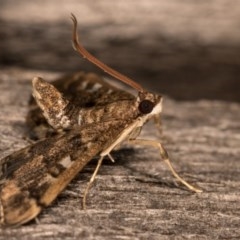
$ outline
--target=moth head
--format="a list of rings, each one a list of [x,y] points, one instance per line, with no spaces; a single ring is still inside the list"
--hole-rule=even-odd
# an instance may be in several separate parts
[[[160,114],[160,113],[162,110],[162,96],[157,94],[151,93],[144,91],[143,92],[139,92],[137,100],[138,104],[138,109],[141,115],[150,115],[148,116],[156,115]]]

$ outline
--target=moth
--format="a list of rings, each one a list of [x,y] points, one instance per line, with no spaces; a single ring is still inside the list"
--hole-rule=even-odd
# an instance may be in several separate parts
[[[111,152],[125,141],[132,144],[152,146],[158,149],[161,157],[168,166],[175,177],[189,189],[195,192],[201,192],[201,190],[194,187],[188,183],[177,174],[171,163],[166,150],[159,141],[138,139],[142,126],[150,119],[160,120],[160,115],[162,108],[162,96],[147,91],[137,83],[109,67],[97,59],[84,48],[79,41],[77,33],[77,18],[72,14],[73,28],[73,34],[72,39],[74,48],[78,53],[113,77],[128,85],[137,91],[137,96],[116,88],[107,83],[95,74],[80,72],[51,84],[39,77],[35,77],[32,82],[33,88],[33,96],[35,100],[31,102],[31,108],[27,120],[32,138],[38,139],[35,143],[2,159],[0,166],[0,221],[2,226],[14,226],[24,224],[35,218],[43,208],[51,204],[70,182],[94,156],[99,156],[97,166],[85,190],[83,198],[83,208],[86,208],[86,197],[104,158],[108,157],[114,162]]]

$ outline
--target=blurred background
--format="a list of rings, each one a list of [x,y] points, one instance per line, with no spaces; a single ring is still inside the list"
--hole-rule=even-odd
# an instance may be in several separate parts
[[[179,0],[134,0],[130,1],[124,0],[113,1],[107,0],[92,1],[88,0],[71,0],[67,1],[55,0],[38,0],[32,1],[20,0],[0,0],[0,70],[4,68],[18,68],[53,71],[66,73],[80,70],[93,71],[103,75],[101,71],[89,63],[83,60],[72,50],[71,39],[72,24],[70,20],[70,12],[74,13],[78,19],[82,42],[87,49],[105,63],[142,84],[147,88],[170,96],[176,99],[181,100],[213,99],[231,101],[240,101],[240,1],[232,0],[203,0],[199,1]]]

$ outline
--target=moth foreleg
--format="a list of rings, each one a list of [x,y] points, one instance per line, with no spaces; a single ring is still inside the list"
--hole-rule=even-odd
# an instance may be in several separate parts
[[[86,189],[85,188],[82,201],[82,205],[83,209],[86,209],[86,201],[87,195],[95,179],[100,167],[105,156],[101,156],[98,161],[98,163],[95,169],[93,174],[92,174],[91,178],[88,183]]]
[[[115,161],[111,154],[109,152],[108,156],[112,163],[113,162],[114,164]]]
[[[167,152],[161,143],[157,141],[152,140],[136,139],[131,139],[130,138],[129,143],[134,144],[151,146],[159,149],[161,157],[167,165],[174,177],[177,179],[190,190],[198,193],[201,192],[202,192],[202,190],[197,188],[193,186],[187,182],[182,178],[181,178],[175,170],[168,156],[168,154]]]
[[[162,130],[162,123],[160,115],[154,115],[153,118],[154,123],[156,127],[157,128],[160,135],[161,136],[163,131]]]
[[[105,156],[106,155],[99,157],[98,163],[93,174],[92,175],[91,179],[90,179],[84,192],[82,203],[83,210],[84,209],[86,209],[86,198],[89,191],[95,179],[100,167]],[[114,159],[110,153],[106,154],[113,163],[116,161]]]

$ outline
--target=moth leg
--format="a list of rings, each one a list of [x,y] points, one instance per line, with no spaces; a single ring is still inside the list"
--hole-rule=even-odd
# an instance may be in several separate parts
[[[4,216],[4,212],[1,200],[0,201],[0,226],[3,225],[4,225],[4,221],[5,217]]]
[[[39,225],[40,223],[39,218],[37,217],[34,218],[36,224]]]
[[[154,115],[153,118],[154,123],[159,132],[159,133],[161,136],[163,132],[162,131],[162,123],[160,115]]]
[[[177,173],[172,165],[167,152],[161,143],[157,141],[152,140],[136,139],[130,139],[129,142],[133,144],[145,145],[154,147],[159,149],[161,157],[168,166],[168,167],[175,178],[178,180],[190,190],[197,193],[202,192],[202,190],[195,187],[188,183],[182,178]]]
[[[22,139],[26,141],[27,141],[28,144],[34,144],[36,141],[33,140],[27,136],[23,136],[23,138]]]
[[[82,203],[83,210],[84,209],[86,209],[86,198],[90,188],[94,181],[100,167],[104,158],[104,156],[101,156],[98,161],[98,163],[93,174],[92,173],[91,179],[90,179],[84,192]]]
[[[110,160],[114,163],[115,161],[111,154],[109,152],[108,156]]]

